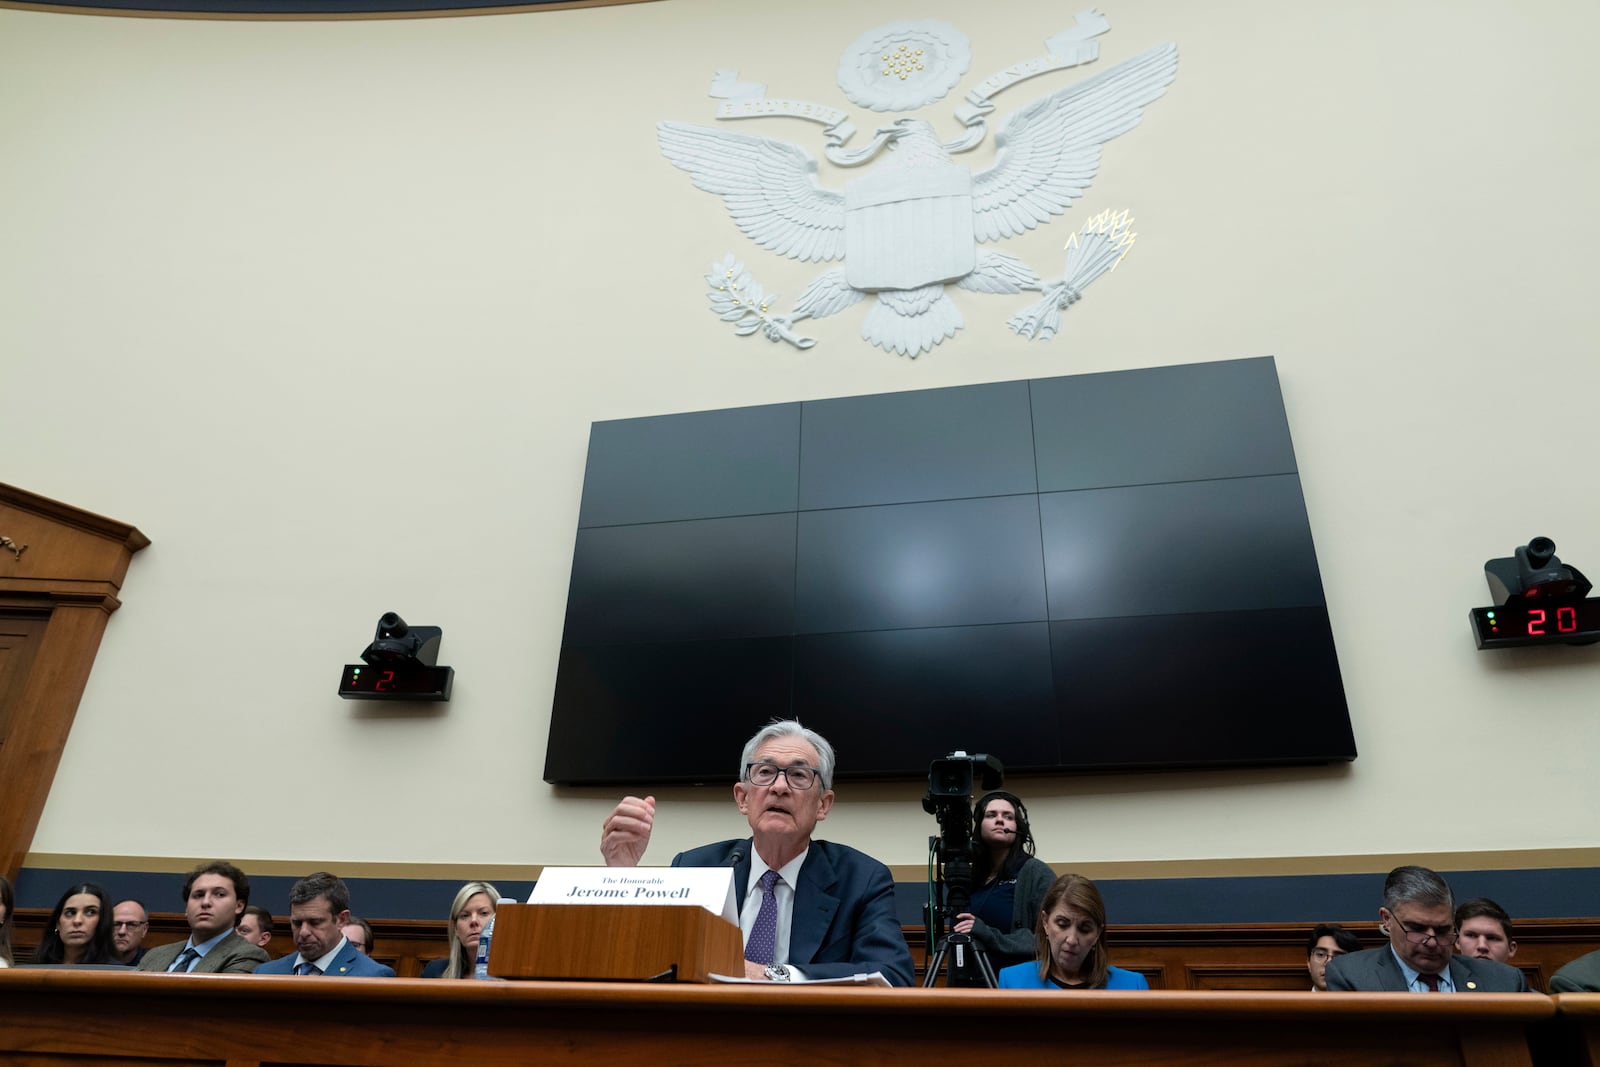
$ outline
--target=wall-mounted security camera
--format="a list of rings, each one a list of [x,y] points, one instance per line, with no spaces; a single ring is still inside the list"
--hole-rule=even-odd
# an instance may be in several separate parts
[[[1562,563],[1555,555],[1555,543],[1548,537],[1536,537],[1515,549],[1513,556],[1491,559],[1484,564],[1485,576],[1496,606],[1470,610],[1478,649],[1543,644],[1588,644],[1600,641],[1600,598],[1587,598],[1592,585],[1579,569]]]
[[[396,613],[388,612],[379,619],[373,641],[361,654],[363,664],[345,665],[338,694],[347,699],[425,701],[448,701],[453,683],[453,668],[436,666],[443,628],[432,626],[410,626]]]

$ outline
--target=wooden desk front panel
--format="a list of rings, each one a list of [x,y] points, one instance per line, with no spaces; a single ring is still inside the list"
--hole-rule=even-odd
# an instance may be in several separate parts
[[[1555,1002],[1540,995],[1491,995],[1427,998],[1398,994],[1087,993],[803,987],[730,987],[163,975],[38,969],[0,972],[0,1061],[32,1067],[125,1063],[260,1067],[278,1064],[379,1067],[518,1067],[530,1063],[746,1066],[778,1057],[818,1066],[979,1062],[1001,1047],[1008,1062],[1060,1061],[1147,1067],[1208,1062],[1254,1067],[1309,1063],[1523,1067],[1531,1062],[1523,1028],[1554,1019]]]

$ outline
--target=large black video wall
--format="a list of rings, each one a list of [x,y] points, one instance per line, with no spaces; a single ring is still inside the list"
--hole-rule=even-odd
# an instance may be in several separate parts
[[[1271,357],[601,422],[592,429],[544,777],[554,783],[732,781],[742,741],[773,716],[797,717],[836,745],[840,777],[923,777],[931,760],[958,749],[997,755],[1011,773],[1322,762],[1355,758],[1355,747],[1275,366]]]

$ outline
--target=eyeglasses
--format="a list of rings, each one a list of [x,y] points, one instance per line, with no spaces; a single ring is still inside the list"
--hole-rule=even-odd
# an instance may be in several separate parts
[[[1422,944],[1431,939],[1443,946],[1453,945],[1459,936],[1454,928],[1447,927],[1440,929],[1422,924],[1402,921],[1391,917],[1391,923],[1398,925],[1403,933],[1406,940],[1413,944]]]
[[[754,762],[745,767],[745,779],[755,786],[766,787],[773,785],[781,774],[791,788],[797,790],[808,790],[815,786],[820,775],[816,769],[803,765],[799,765],[783,768],[770,763]]]
[[[1330,950],[1323,948],[1315,948],[1310,954],[1310,958],[1317,961],[1326,961],[1339,956],[1345,954],[1343,950]]]

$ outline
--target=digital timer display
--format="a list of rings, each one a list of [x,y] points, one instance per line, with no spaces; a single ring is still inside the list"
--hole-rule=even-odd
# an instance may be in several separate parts
[[[1472,609],[1471,616],[1478,649],[1548,644],[1588,644],[1600,641],[1600,597],[1580,600],[1552,600],[1546,601],[1515,599],[1502,606]]]
[[[453,682],[453,668],[426,665],[410,661],[390,663],[345,665],[338,694],[349,699],[431,701],[448,701]]]

